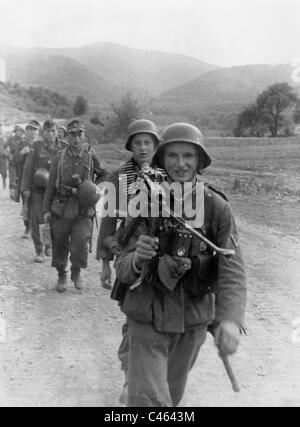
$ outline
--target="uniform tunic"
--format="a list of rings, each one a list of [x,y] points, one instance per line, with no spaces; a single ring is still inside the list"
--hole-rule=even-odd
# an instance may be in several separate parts
[[[72,267],[74,271],[87,267],[88,253],[88,243],[91,235],[92,225],[92,219],[94,212],[94,208],[84,208],[80,207],[76,195],[67,190],[74,186],[74,180],[72,176],[77,175],[81,181],[83,181],[97,175],[98,179],[103,179],[106,175],[106,171],[102,168],[97,158],[97,168],[94,162],[95,154],[86,147],[83,147],[79,153],[74,153],[71,148],[67,148],[55,158],[51,168],[49,182],[46,191],[43,208],[44,212],[51,212],[51,226],[53,250],[52,266],[59,271],[65,271],[67,265],[69,253]]]
[[[50,148],[45,140],[41,139],[33,143],[32,151],[28,155],[24,167],[22,182],[21,187],[21,192],[27,191],[31,192],[30,200],[32,236],[36,252],[40,254],[43,250],[43,245],[40,239],[39,225],[44,223],[43,214],[43,200],[45,192],[45,188],[41,188],[36,185],[34,181],[34,175],[37,170],[40,169],[50,170],[51,164],[55,156],[61,149],[57,142]]]
[[[16,137],[18,136],[14,136],[10,138],[9,138],[5,144],[5,148],[9,151],[9,158],[8,156],[9,162],[8,168],[9,172],[9,188],[12,189],[17,189],[19,184],[18,179],[19,181],[18,170],[18,165],[16,159],[18,153],[21,145],[22,145],[22,138]]]
[[[207,325],[212,323],[216,324],[223,320],[231,320],[243,329],[246,298],[246,281],[243,260],[234,217],[229,203],[213,190],[205,187],[204,200],[204,224],[201,230],[210,240],[218,246],[235,250],[235,255],[230,257],[218,256],[216,266],[210,270],[211,289],[217,288],[217,292],[198,296],[197,289],[203,288],[204,278],[201,270],[188,271],[177,284],[173,291],[162,289],[161,283],[144,283],[133,290],[128,289],[130,285],[136,281],[138,274],[133,265],[133,257],[139,235],[148,233],[147,223],[141,224],[127,246],[121,253],[116,262],[116,275],[120,282],[127,285],[127,290],[121,304],[121,309],[127,316],[129,325],[128,406],[173,406],[179,403],[183,395],[188,373],[196,359],[199,349],[205,339]],[[210,277],[205,277],[206,287]]]

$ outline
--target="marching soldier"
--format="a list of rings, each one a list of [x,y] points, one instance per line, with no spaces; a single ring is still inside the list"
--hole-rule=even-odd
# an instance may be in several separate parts
[[[124,194],[127,200],[129,199],[128,191],[130,187],[135,181],[142,166],[146,163],[150,165],[152,161],[152,158],[159,143],[159,138],[156,126],[152,121],[144,119],[140,119],[133,122],[129,125],[125,144],[125,148],[132,153],[131,158],[120,168],[113,172],[108,176],[107,181],[114,184],[117,192],[116,196],[117,202],[119,199],[119,187],[121,177],[126,177],[127,181],[127,187]],[[111,289],[111,272],[110,263],[118,250],[116,230],[117,232],[117,223],[121,220],[117,215],[114,217],[106,217],[102,219],[98,237],[96,259],[102,261],[102,265],[101,282],[103,287],[107,289]]]
[[[40,225],[44,223],[43,216],[43,200],[49,176],[49,171],[54,157],[61,149],[58,143],[57,136],[57,128],[56,123],[52,120],[46,120],[43,125],[42,134],[42,138],[40,138],[33,143],[32,149],[28,155],[25,163],[21,187],[21,191],[27,201],[29,201],[31,209],[31,218],[32,238],[34,243],[35,251],[34,261],[38,263],[44,262],[45,258],[51,256],[51,245],[43,245],[40,236]]]
[[[89,245],[95,212],[95,205],[99,199],[98,188],[92,181],[98,182],[106,176],[106,171],[101,167],[98,158],[96,166],[94,159],[96,158],[95,154],[83,141],[84,126],[77,120],[73,120],[67,127],[69,146],[56,156],[51,168],[50,177],[44,200],[44,222],[50,222],[53,249],[52,266],[58,271],[57,292],[66,292],[67,280],[67,266],[69,254],[71,265],[71,278],[76,289],[82,290],[84,286],[80,270],[87,268]]]
[[[67,130],[65,126],[61,125],[60,125],[58,129],[58,139],[62,149],[67,148],[69,145],[67,138]]]
[[[214,328],[215,342],[221,354],[226,355],[234,353],[238,347],[241,331],[244,327],[244,317],[246,298],[246,285],[245,274],[238,234],[232,210],[225,196],[209,186],[204,186],[202,213],[183,222],[174,218],[145,218],[139,222],[128,243],[121,251],[116,262],[116,272],[117,280],[114,287],[122,288],[122,292],[112,292],[119,297],[119,303],[128,320],[128,387],[127,406],[177,406],[182,399],[188,375],[196,360],[200,349],[205,340],[208,324]],[[182,200],[191,206],[197,184],[201,182],[200,171],[209,166],[211,160],[203,145],[203,137],[199,129],[187,123],[176,123],[166,128],[154,159],[154,163],[163,168],[167,174],[169,184],[177,184],[183,189],[186,183],[191,183],[192,191],[183,194]],[[210,245],[206,244],[196,235],[183,226],[187,221],[194,230],[210,239]],[[226,256],[216,245],[230,252],[232,256]]]
[[[2,123],[0,123],[0,173],[2,177],[2,182],[4,191],[6,188],[7,172],[8,164],[8,153],[6,148],[5,147],[5,143],[4,138],[2,132]]]
[[[38,137],[40,129],[40,124],[37,120],[33,119],[26,125],[25,130],[25,138],[19,146],[17,156],[16,154],[16,159],[18,174],[18,181],[19,185],[18,192],[21,193],[22,202],[23,206],[21,215],[23,219],[25,227],[25,230],[22,238],[26,239],[30,238],[30,208],[29,201],[24,195],[21,191],[21,187],[24,169],[24,167],[27,157],[31,150],[34,142]]]
[[[20,184],[19,185],[18,167],[16,159],[19,149],[22,144],[24,132],[23,128],[19,125],[15,125],[13,132],[13,135],[9,138],[5,144],[5,148],[8,153],[9,167],[8,165],[9,175],[9,183],[10,199],[14,201],[19,202],[19,195],[18,191]]]
[[[125,144],[125,148],[132,153],[131,158],[120,168],[110,174],[107,181],[115,185],[116,191],[116,201],[119,201],[119,193],[121,182],[121,178],[126,178],[126,188],[120,190],[128,203],[130,196],[130,189],[134,184],[140,171],[144,164],[150,165],[154,154],[159,142],[159,138],[156,125],[152,121],[145,119],[140,119],[134,121],[129,125]],[[111,269],[110,264],[119,250],[117,239],[119,231],[121,231],[124,223],[118,215],[111,217],[107,216],[102,219],[98,237],[96,259],[102,260],[101,284],[104,289],[111,289]],[[125,398],[127,384],[128,347],[127,328],[127,322],[122,327],[123,340],[119,348],[118,354],[121,364],[121,368],[124,373],[125,381],[123,390],[120,400],[122,404]]]

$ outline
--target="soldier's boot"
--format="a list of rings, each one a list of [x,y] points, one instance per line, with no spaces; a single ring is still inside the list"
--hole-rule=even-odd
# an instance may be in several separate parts
[[[37,250],[34,258],[34,262],[37,263],[42,263],[46,260],[45,259],[43,251],[39,250],[38,252]]]
[[[63,269],[58,269],[58,278],[56,287],[56,291],[60,293],[62,293],[66,291],[67,289],[67,272]]]
[[[83,290],[84,286],[83,280],[80,273],[80,269],[72,269],[71,276],[71,281],[73,281],[74,285],[77,290]]]
[[[52,256],[52,252],[51,247],[50,245],[45,245],[45,250],[44,252],[46,257],[50,257]]]

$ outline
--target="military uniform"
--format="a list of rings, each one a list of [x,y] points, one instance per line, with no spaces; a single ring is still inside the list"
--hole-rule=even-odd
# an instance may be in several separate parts
[[[211,255],[211,267],[206,267],[206,271],[201,271],[197,255],[195,256],[193,268],[182,277],[172,291],[165,288],[156,272],[150,283],[145,283],[133,290],[129,290],[127,285],[124,298],[121,302],[122,311],[126,314],[129,321],[129,358],[128,367],[129,375],[128,406],[177,406],[182,397],[188,373],[195,361],[199,350],[205,339],[207,326],[213,322],[217,323],[223,320],[232,320],[243,328],[246,296],[246,285],[243,261],[234,218],[229,203],[211,189],[205,188],[205,220],[201,232],[214,243],[224,248],[233,248],[236,254],[228,258],[220,255],[216,258],[208,252],[200,256]],[[122,283],[130,285],[139,277],[133,265],[133,254],[138,236],[142,234],[148,234],[147,224],[143,223],[132,238],[128,246],[117,259],[116,267],[117,277]],[[170,350],[172,355],[169,360],[167,388],[164,375],[165,358]],[[199,247],[200,243],[193,236],[193,247]],[[132,374],[135,381],[129,381]]]
[[[80,270],[87,267],[88,255],[88,243],[90,239],[92,228],[92,220],[95,213],[94,208],[85,208],[79,205],[77,194],[79,183],[92,178],[96,175],[100,179],[106,175],[106,171],[100,167],[96,167],[93,161],[95,154],[84,145],[78,153],[73,152],[71,147],[64,150],[55,158],[51,169],[49,181],[45,195],[43,208],[44,213],[51,212],[52,254],[52,266],[56,268],[60,276],[65,276],[69,253],[70,253],[71,271],[71,278],[79,274]],[[78,178],[74,184],[74,176]]]
[[[203,217],[191,221],[192,227],[215,245],[228,250],[235,250],[230,257],[217,252],[193,233],[187,238],[188,246],[182,245],[182,236],[185,228],[173,218],[141,218],[126,247],[122,249],[116,261],[116,280],[112,294],[119,301],[121,308],[128,320],[128,387],[127,406],[177,406],[182,398],[189,372],[195,363],[201,346],[204,342],[208,326],[215,328],[216,333],[222,332],[222,337],[218,345],[222,352],[234,352],[238,344],[237,335],[244,327],[244,318],[246,299],[246,282],[244,265],[235,221],[229,202],[218,192],[206,185],[203,190]],[[166,171],[171,181],[172,173],[180,183],[201,181],[201,177],[195,172],[208,166],[211,160],[203,145],[203,136],[197,128],[189,124],[179,123],[167,127],[164,132],[154,160],[157,166],[165,166],[162,162],[166,162]],[[192,201],[194,191],[184,195],[184,202]],[[150,256],[146,276],[141,267]],[[167,146],[174,144],[169,151],[172,155],[163,157]],[[154,236],[158,238],[159,244],[158,249],[153,249]],[[189,171],[188,178],[184,178],[186,172],[179,174],[183,171]],[[151,233],[151,239],[144,237]]]
[[[45,139],[40,139],[35,141],[31,150],[27,157],[24,167],[23,177],[21,187],[21,193],[30,192],[31,219],[32,237],[37,255],[43,256],[44,247],[41,241],[40,236],[39,225],[44,223],[43,214],[43,201],[45,192],[45,188],[37,185],[34,181],[34,176],[37,171],[42,169],[48,171],[49,171],[53,160],[55,156],[61,149],[57,142],[50,149]],[[46,252],[49,248],[45,248]]]
[[[5,148],[9,153],[8,157],[9,163],[8,167],[9,175],[9,188],[15,193],[14,197],[16,201],[19,201],[18,190],[20,185],[19,178],[19,171],[17,158],[21,147],[22,147],[23,142],[22,138],[15,135],[8,139],[8,140],[5,144]]]
[[[98,237],[96,258],[108,262],[113,260],[118,250],[118,239],[119,231],[122,232],[124,224],[124,215],[121,219],[118,215],[114,217],[105,216],[102,220]],[[115,185],[116,191],[117,210],[123,209],[123,206],[118,206],[119,198],[119,191],[126,197],[126,209],[132,191],[140,171],[141,167],[134,158],[135,154],[133,152],[133,157],[126,162],[122,167],[111,173],[107,180]],[[142,134],[148,134],[152,136],[155,145],[154,149],[159,143],[159,138],[156,126],[152,121],[144,119],[140,119],[132,122],[129,126],[127,132],[127,137],[125,143],[125,147],[128,151],[132,151],[132,146],[131,142],[135,135]],[[128,326],[127,322],[122,327],[122,336],[123,338],[118,351],[118,356],[121,363],[121,368],[124,372],[125,376],[125,389],[127,384],[128,350]],[[102,286],[109,289],[110,285],[102,282]],[[116,229],[119,221],[119,229]],[[126,177],[126,181],[122,180]]]
[[[96,260],[104,259],[113,260],[115,255],[114,251],[111,250],[111,246],[117,246],[117,234],[116,236],[118,222],[122,221],[122,218],[117,211],[115,217],[107,216],[102,219],[97,242]],[[124,191],[128,202],[129,197],[128,192],[130,186],[136,181],[140,168],[138,164],[132,159],[130,159],[120,168],[109,174],[106,181],[113,184],[116,190],[116,207],[118,211],[119,190]],[[123,188],[121,178],[126,176],[127,186]]]
[[[6,186],[7,173],[8,163],[8,154],[4,146],[4,139],[3,141],[0,135],[0,173],[2,177],[3,187],[5,190]]]
[[[33,144],[36,139],[37,141],[37,136],[30,136],[26,135],[25,139],[21,143],[19,147],[18,152],[16,156],[16,160],[18,167],[18,174],[19,178],[18,181],[19,185],[18,188],[17,193],[21,195],[22,201],[22,206],[23,204],[21,215],[23,218],[25,227],[25,231],[22,237],[27,239],[29,238],[30,228],[30,222],[31,212],[29,200],[27,200],[21,190],[21,187],[23,178],[24,168],[28,155],[32,149]],[[26,127],[26,131],[30,128],[37,132],[40,128],[40,124],[35,120],[31,120]]]

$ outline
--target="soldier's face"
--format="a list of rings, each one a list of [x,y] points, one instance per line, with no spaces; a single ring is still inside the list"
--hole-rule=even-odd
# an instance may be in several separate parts
[[[74,131],[69,133],[69,140],[70,146],[74,148],[78,148],[82,143],[84,139],[84,132],[80,130],[81,131]]]
[[[154,154],[155,148],[155,141],[154,137],[150,134],[144,133],[140,133],[142,134],[137,134],[132,137],[131,144],[130,148],[133,154],[133,158],[141,167],[145,163],[151,163]]]
[[[45,139],[48,143],[54,143],[57,137],[57,132],[56,128],[52,128],[50,129],[48,128],[43,131],[43,135]]]
[[[23,133],[21,130],[16,130],[15,132],[15,136],[19,138],[21,138],[21,137]]]
[[[164,168],[168,175],[173,181],[177,181],[181,183],[191,181],[197,173],[198,168],[199,164],[199,156],[197,148],[192,144],[184,142],[175,142],[167,145],[164,152],[163,156],[163,160]]]
[[[34,139],[38,134],[38,130],[32,127],[27,127],[26,130],[26,136],[30,139]]]
[[[65,138],[65,133],[63,129],[60,129],[58,132],[58,137],[61,139]]]

